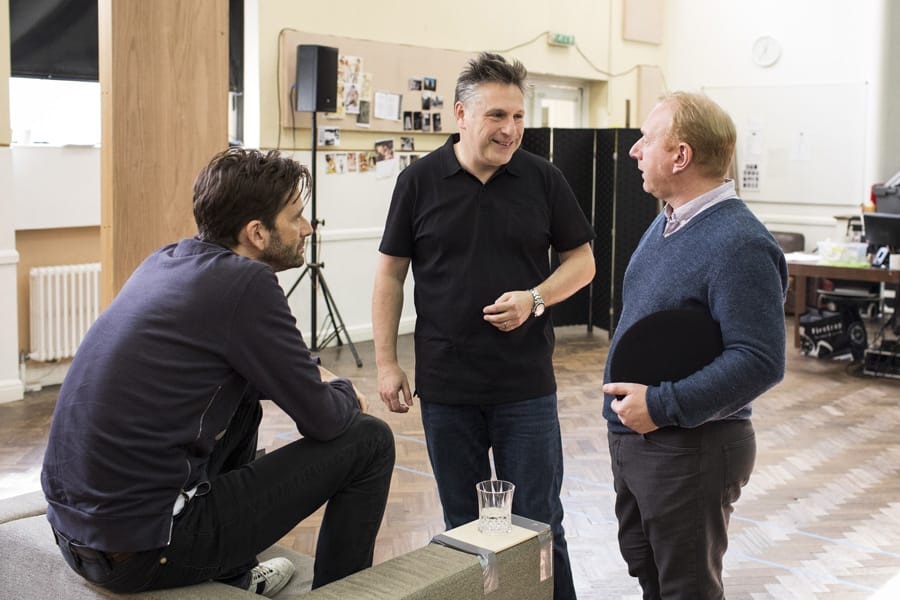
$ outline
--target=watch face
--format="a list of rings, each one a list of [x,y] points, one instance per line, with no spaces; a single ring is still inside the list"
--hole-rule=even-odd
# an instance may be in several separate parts
[[[768,67],[773,65],[779,60],[782,51],[780,42],[770,36],[763,36],[756,39],[753,45],[752,53],[754,62],[758,65],[764,67]]]
[[[545,310],[545,305],[542,303],[535,305],[534,310],[533,312],[535,317],[539,317],[543,315]]]

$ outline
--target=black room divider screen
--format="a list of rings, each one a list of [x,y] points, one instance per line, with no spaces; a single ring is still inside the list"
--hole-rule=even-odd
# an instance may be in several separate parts
[[[635,160],[628,156],[629,149],[641,136],[639,129],[586,129],[530,128],[525,130],[522,147],[549,160],[560,169],[568,181],[582,209],[598,234],[594,246],[596,274],[592,283],[553,309],[554,325],[586,324],[590,331],[596,325],[612,334],[621,312],[622,279],[629,259],[644,231],[660,210],[660,202],[642,190],[642,177]],[[555,266],[559,262],[554,253],[552,259]]]

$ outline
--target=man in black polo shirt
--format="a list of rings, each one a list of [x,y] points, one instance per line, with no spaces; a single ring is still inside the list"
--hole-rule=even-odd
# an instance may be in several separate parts
[[[555,599],[575,597],[563,528],[560,495],[563,466],[552,355],[555,337],[546,307],[562,301],[590,282],[596,269],[589,243],[595,236],[562,174],[546,160],[519,149],[524,129],[525,66],[485,52],[469,62],[457,81],[454,111],[460,133],[451,136],[445,145],[404,170],[398,178],[381,244],[373,297],[373,321],[380,396],[392,412],[406,412],[413,403],[410,385],[396,358],[396,345],[405,278],[411,263],[415,280],[416,331],[416,394],[420,397],[426,441],[448,529],[477,519],[476,482],[492,477],[488,450],[492,448],[496,476],[516,484],[513,513],[551,524],[554,536]],[[557,250],[561,265],[551,273],[548,250]]]

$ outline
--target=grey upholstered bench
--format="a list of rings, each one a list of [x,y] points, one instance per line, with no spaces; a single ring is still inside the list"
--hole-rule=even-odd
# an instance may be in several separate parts
[[[288,586],[278,594],[277,599],[328,600],[372,599],[377,600],[463,600],[486,598],[490,600],[542,600],[552,598],[552,577],[541,580],[540,570],[541,544],[537,536],[495,555],[494,573],[499,575],[499,587],[484,594],[484,557],[441,544],[433,543],[310,592],[313,558],[279,547],[272,547],[260,556],[261,561],[276,555],[288,557],[298,569]],[[0,500],[0,597],[21,600],[73,600],[106,599],[119,597],[86,582],[66,565],[54,543],[46,515],[46,501],[40,491]],[[222,584],[209,582],[195,586],[126,596],[134,600],[201,600],[260,599],[257,595]]]

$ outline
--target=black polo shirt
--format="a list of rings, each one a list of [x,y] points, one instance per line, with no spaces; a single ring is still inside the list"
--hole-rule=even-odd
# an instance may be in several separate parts
[[[483,309],[506,291],[531,289],[550,276],[549,247],[564,253],[594,239],[594,232],[561,172],[548,161],[521,149],[484,184],[460,166],[452,148],[460,136],[454,133],[443,146],[407,167],[398,177],[379,250],[386,255],[410,258],[415,282],[414,295],[417,317],[415,332],[416,371],[414,384],[421,400],[453,404],[493,404],[534,398],[556,392],[552,363],[554,336],[549,309],[541,318],[530,318],[515,331],[502,332],[483,320]]]

